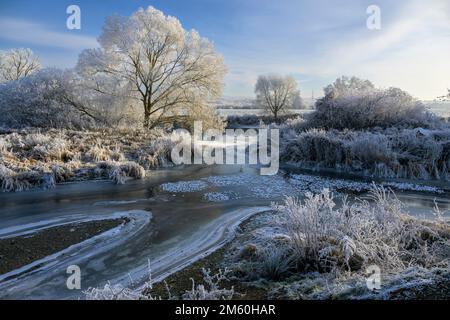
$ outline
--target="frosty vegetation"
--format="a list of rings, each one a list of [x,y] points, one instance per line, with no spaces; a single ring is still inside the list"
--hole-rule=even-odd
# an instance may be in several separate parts
[[[108,130],[83,132],[79,131],[55,129],[48,130],[44,133],[38,129],[22,131],[14,130],[13,132],[0,135],[0,190],[9,192],[26,190],[37,187],[50,188],[58,183],[91,179],[109,179],[118,184],[124,184],[129,178],[140,179],[146,177],[146,171],[159,167],[171,165],[170,153],[174,143],[162,130]]]
[[[286,76],[284,77],[276,75],[269,75],[265,76],[264,75],[258,77],[255,87],[256,98],[258,105],[264,108],[269,114],[273,115],[274,119],[276,120],[280,114],[285,113],[289,109],[299,109],[302,104],[299,91],[297,88],[297,84],[294,78],[290,76]]]
[[[432,222],[420,221],[405,214],[402,203],[396,199],[394,194],[382,188],[374,187],[371,192],[371,202],[359,200],[351,204],[344,199],[338,206],[329,190],[316,194],[308,193],[304,202],[289,196],[282,205],[273,205],[274,214],[267,221],[260,224],[261,232],[254,230],[232,257],[234,273],[241,281],[256,282],[270,288],[272,298],[308,299],[341,298],[389,298],[399,291],[409,289],[413,299],[420,286],[446,285],[450,279],[448,271],[450,259],[450,229],[445,222]],[[382,271],[382,292],[372,293],[365,287],[366,268],[376,264]],[[425,278],[429,280],[422,283],[417,281]],[[265,279],[270,282],[265,284],[260,279]]]
[[[192,113],[204,108],[208,100],[220,96],[225,69],[222,57],[215,53],[214,48],[209,40],[200,36],[196,31],[185,31],[178,20],[173,17],[167,16],[150,6],[147,10],[140,9],[130,17],[113,16],[108,18],[99,39],[101,49],[90,49],[83,52],[80,56],[78,67],[85,80],[84,84],[87,88],[114,98],[125,96],[130,99],[138,102],[143,110],[143,121],[144,127],[153,127],[158,124],[158,120],[167,115],[173,115],[180,111]]]
[[[304,201],[290,196],[281,204],[273,204],[273,211],[252,218],[232,243],[223,260],[217,273],[202,269],[203,279],[199,284],[192,281],[192,287],[177,297],[170,295],[170,288],[166,285],[168,299],[198,300],[215,300],[245,297],[245,293],[236,293],[232,287],[228,289],[223,286],[229,280],[266,290],[268,299],[394,299],[443,298],[450,294],[448,286],[450,279],[450,228],[444,220],[429,221],[416,219],[407,214],[402,203],[396,198],[394,193],[381,187],[373,186],[368,199],[357,199],[350,203],[346,197],[336,200],[331,192],[326,189],[319,193],[307,193]],[[87,299],[115,300],[120,299],[153,299],[151,279],[143,291],[134,290],[118,285],[107,284],[101,288],[91,288],[85,292]],[[375,264],[381,270],[381,290],[370,291],[366,286],[367,268]]]
[[[169,300],[230,300],[234,297],[240,295],[232,288],[228,289],[221,286],[222,283],[228,279],[227,277],[230,272],[228,269],[220,270],[215,274],[211,274],[211,270],[202,269],[203,279],[203,284],[196,284],[192,278],[192,288],[180,296],[173,296],[166,282],[165,285],[166,293]],[[83,292],[85,300],[160,300],[162,298],[153,294],[153,283],[151,274],[151,270],[149,267],[149,279],[144,283],[143,288],[135,289],[131,289],[119,284],[112,284],[108,282],[102,287],[97,288],[93,287],[87,289]]]
[[[129,17],[112,16],[107,19],[99,40],[101,48],[84,50],[80,55],[76,68],[68,70],[46,68],[41,70],[37,59],[29,49],[19,49],[0,54],[0,73],[2,77],[0,87],[0,125],[13,128],[36,127],[87,129],[102,127],[136,127],[137,122],[143,127],[151,128],[178,123],[187,127],[195,120],[202,120],[205,128],[223,128],[223,122],[216,114],[214,108],[207,102],[220,96],[226,69],[221,58],[209,40],[200,36],[195,30],[186,31],[176,18],[165,15],[151,6],[147,10],[141,9]]]
[[[196,120],[202,121],[204,130],[212,128],[224,129],[224,121],[216,113],[209,101],[220,97],[225,71],[223,60],[209,40],[200,36],[195,30],[186,31],[175,17],[165,16],[161,11],[150,7],[137,11],[129,17],[112,16],[107,19],[99,40],[101,47],[96,49],[87,49],[80,54],[77,65],[74,69],[62,70],[54,68],[41,69],[38,59],[29,49],[14,49],[0,53],[0,115],[0,187],[1,191],[21,191],[36,187],[50,188],[57,183],[87,179],[108,178],[120,185],[130,178],[142,179],[145,175],[145,171],[170,164],[170,151],[173,145],[169,138],[170,130],[181,127],[189,129]]]
[[[30,49],[19,48],[21,49],[13,49],[6,51],[0,51],[0,83],[10,81],[14,81],[28,76],[38,71],[41,67],[40,63],[38,59],[33,53]]]
[[[296,163],[306,167],[335,169],[341,171],[392,178],[433,179],[449,179],[450,155],[450,125],[426,109],[424,105],[405,92],[397,88],[377,89],[368,81],[343,77],[325,89],[326,96],[316,102],[316,110],[302,119],[294,119],[282,125],[282,148],[280,152],[282,161]]]

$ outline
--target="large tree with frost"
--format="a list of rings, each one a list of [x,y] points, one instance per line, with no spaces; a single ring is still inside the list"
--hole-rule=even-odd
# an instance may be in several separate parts
[[[30,75],[37,71],[42,67],[38,59],[33,53],[30,49],[18,48],[20,49],[13,49],[6,51],[0,51],[0,82],[14,81]]]
[[[299,99],[300,94],[297,88],[297,83],[293,77],[289,76],[267,75],[269,76],[259,76],[255,88],[255,92],[258,104],[271,113],[276,118],[283,112],[290,108],[293,108],[296,103]]]
[[[130,17],[112,16],[107,19],[99,40],[101,48],[85,50],[79,57],[78,69],[85,78],[90,88],[100,93],[112,96],[117,95],[126,96],[133,100],[138,101],[143,110],[143,123],[145,127],[151,127],[158,123],[158,119],[165,116],[186,113],[198,107],[203,108],[207,102],[221,94],[225,69],[222,57],[215,52],[214,47],[208,39],[201,37],[195,30],[185,31],[177,19],[170,16],[165,16],[161,11],[149,6],[146,10],[140,9]],[[115,83],[114,88],[109,85],[112,78]]]

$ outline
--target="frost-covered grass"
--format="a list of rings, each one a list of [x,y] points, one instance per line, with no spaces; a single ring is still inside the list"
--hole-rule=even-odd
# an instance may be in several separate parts
[[[192,278],[192,288],[180,296],[172,296],[170,289],[165,282],[166,293],[169,300],[230,300],[234,297],[239,295],[232,286],[230,289],[222,287],[222,283],[228,280],[228,275],[230,271],[226,269],[223,270],[219,269],[217,273],[211,275],[211,270],[202,268],[203,279],[202,283],[196,284]],[[91,287],[83,292],[85,300],[159,300],[162,298],[153,294],[153,283],[151,274],[151,270],[149,267],[149,279],[138,289],[131,289],[120,284],[112,284],[108,282],[102,287]]]
[[[0,191],[21,191],[39,187],[52,187],[57,183],[93,179],[111,179],[114,183],[123,184],[128,178],[141,179],[146,175],[145,170],[171,164],[169,150],[172,143],[168,134],[161,130],[124,130],[112,129],[93,131],[82,131],[51,129],[44,131],[37,129],[29,129],[25,130],[13,130],[0,135]]]
[[[364,175],[392,178],[427,179],[450,179],[449,171],[450,163],[450,129],[427,130],[421,129],[397,129],[393,128],[369,132],[365,131],[345,131],[312,129],[304,131],[298,131],[287,126],[283,129],[280,154],[281,160],[287,162],[311,168],[321,168],[334,169],[339,171],[356,173]]]
[[[211,275],[211,270],[202,268],[203,278],[204,284],[197,284],[197,286],[192,278],[192,289],[186,292],[181,298],[184,300],[231,300],[234,296],[238,296],[239,294],[235,292],[233,287],[229,289],[223,288],[221,287],[221,283],[227,280],[229,270],[219,270],[217,274]]]
[[[244,236],[230,259],[235,275],[243,281],[260,282],[262,278],[270,281],[263,284],[271,289],[271,298],[313,299],[346,298],[413,298],[419,296],[420,292],[434,290],[434,286],[447,286],[447,290],[440,293],[448,296],[439,298],[448,298],[450,294],[448,286],[450,279],[450,227],[444,222],[428,222],[409,217],[404,213],[403,204],[391,193],[382,188],[374,187],[371,192],[372,201],[358,200],[350,204],[344,199],[338,204],[328,190],[315,194],[309,193],[303,202],[289,196],[282,204],[273,206],[274,213],[266,219],[259,222],[259,228]],[[380,268],[382,280],[382,291],[374,294],[366,286],[367,268],[374,265]]]

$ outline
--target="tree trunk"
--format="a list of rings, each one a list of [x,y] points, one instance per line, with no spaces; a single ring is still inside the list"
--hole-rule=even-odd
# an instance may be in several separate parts
[[[144,116],[144,120],[143,124],[144,128],[147,128],[148,130],[150,123],[150,114],[146,111],[145,110]]]

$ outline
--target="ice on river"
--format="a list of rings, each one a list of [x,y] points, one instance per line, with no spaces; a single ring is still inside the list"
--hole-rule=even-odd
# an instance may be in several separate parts
[[[206,201],[215,202],[222,202],[234,199],[242,198],[248,196],[261,199],[270,199],[288,196],[296,196],[308,192],[319,193],[324,189],[328,189],[333,192],[338,193],[342,191],[347,192],[366,192],[372,188],[373,184],[368,182],[363,182],[341,179],[333,179],[324,177],[301,174],[293,174],[269,176],[263,176],[246,173],[239,173],[241,174],[218,176],[211,176],[197,180],[166,183],[160,186],[161,190],[172,193],[186,193],[204,191],[203,197]],[[407,191],[417,191],[439,193],[443,193],[443,190],[430,186],[425,186],[409,183],[387,182],[383,182],[376,185],[396,190]],[[224,191],[231,187],[240,187],[247,189],[239,193]]]

